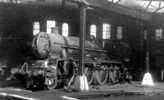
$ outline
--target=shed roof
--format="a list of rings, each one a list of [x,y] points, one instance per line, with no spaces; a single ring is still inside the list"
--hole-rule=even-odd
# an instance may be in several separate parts
[[[6,2],[22,4],[36,4],[34,5],[40,4],[44,5],[59,6],[64,4],[62,3],[68,2],[72,2],[76,4],[77,3],[85,3],[89,6],[96,9],[99,8],[97,9],[102,9],[108,11],[112,11],[116,13],[123,14],[121,15],[126,15],[131,17],[143,20],[150,20],[151,18],[151,13],[148,11],[144,9],[137,5],[137,2],[139,1],[143,1],[147,2],[145,0],[0,0],[0,2]],[[147,1],[151,2],[149,0]],[[164,3],[160,4],[163,5],[163,4]]]

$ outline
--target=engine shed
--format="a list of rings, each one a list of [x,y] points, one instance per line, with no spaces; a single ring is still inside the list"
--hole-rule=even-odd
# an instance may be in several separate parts
[[[149,68],[150,71],[153,75],[155,80],[162,81],[163,79],[164,65],[163,61],[164,55],[164,46],[163,48],[164,40],[163,29],[164,23],[162,10],[162,6],[163,0],[157,9],[152,11],[148,11],[153,2],[148,2],[146,9],[134,3],[128,5],[127,0],[64,0],[0,0],[0,65],[5,66],[5,72],[4,76],[8,76],[11,72],[12,68],[20,67],[23,63],[27,61],[33,57],[34,51],[32,47],[32,41],[39,33],[44,32],[50,35],[50,36],[54,44],[58,40],[58,44],[63,46],[65,48],[70,48],[71,43],[71,48],[76,49],[79,47],[77,45],[79,40],[75,38],[66,38],[69,37],[76,37],[80,38],[80,9],[78,3],[83,2],[87,3],[86,14],[86,24],[85,28],[86,36],[85,35],[86,40],[91,42],[87,42],[87,45],[91,51],[98,50],[92,54],[100,52],[108,56],[110,60],[115,60],[124,64],[129,70],[133,75],[133,80],[141,80],[144,74],[147,70],[146,66],[147,64],[146,57],[147,57],[146,53],[149,52],[150,65]],[[54,49],[58,52],[54,54],[55,54],[63,52],[59,47],[55,45],[47,51],[56,48],[60,49]],[[66,40],[69,44],[63,44]],[[58,35],[64,36],[64,38],[59,36]],[[90,43],[95,43],[95,46]],[[35,60],[39,58],[34,57]],[[52,37],[54,37],[54,41]],[[53,52],[49,53],[53,54]]]

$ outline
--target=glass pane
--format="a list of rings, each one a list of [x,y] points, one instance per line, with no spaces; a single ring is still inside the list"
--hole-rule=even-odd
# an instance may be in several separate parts
[[[155,33],[156,40],[158,40],[162,39],[163,35],[162,37],[162,29],[157,29],[156,28]]]
[[[56,21],[52,20],[47,20],[47,33],[53,33],[53,31],[56,26]]]
[[[147,40],[148,37],[147,30],[144,30],[144,35],[143,33],[144,37],[144,40]]]
[[[68,23],[63,23],[62,26],[62,35],[64,36],[68,36],[69,34],[69,27]]]
[[[33,35],[35,35],[39,33],[40,31],[40,23],[37,21],[33,23]]]
[[[91,25],[90,28],[90,35],[96,37],[96,25]]]
[[[110,39],[111,37],[111,25],[109,24],[103,24],[103,39]]]
[[[117,35],[116,36],[118,40],[121,40],[123,37],[123,28],[120,26],[118,26],[117,29]]]
[[[164,12],[164,8],[163,10],[164,6],[164,1],[162,0],[106,0],[110,2],[119,4],[124,6],[131,7],[131,8],[138,9],[150,12],[156,12],[156,13],[160,12]]]

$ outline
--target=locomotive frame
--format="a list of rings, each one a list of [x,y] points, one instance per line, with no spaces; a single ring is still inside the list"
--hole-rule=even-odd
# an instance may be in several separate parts
[[[41,88],[39,85],[41,84],[42,88],[44,87],[49,88],[47,89],[52,89],[56,88],[57,85],[62,84],[66,84],[66,82],[68,86],[71,85],[72,78],[79,73],[79,59],[78,61],[79,51],[78,44],[77,40],[78,38],[73,37],[69,37],[71,38],[53,34],[49,34],[45,33],[41,32],[43,33],[40,33],[35,37],[33,41],[33,46],[36,56],[42,58],[41,63],[42,64],[37,64],[40,60],[36,60],[32,63],[30,64],[26,64],[30,62],[27,62],[23,65],[21,69],[27,69],[25,70],[21,70],[15,73],[15,76],[18,76],[18,74],[23,74],[24,76],[26,87],[27,88],[31,89],[36,88]],[[110,82],[115,83],[119,82],[121,77],[121,73],[119,68],[122,66],[122,62],[109,59],[107,55],[107,51],[102,50],[97,46],[89,41],[85,41],[87,48],[85,48],[87,52],[85,55],[84,68],[84,73],[87,77],[89,85],[94,84],[104,85],[105,84],[110,81]],[[52,42],[52,37],[55,37],[63,39],[61,38],[67,39],[68,43],[63,42],[65,43],[60,42],[53,38],[55,42]],[[68,55],[67,57],[63,56],[66,55],[61,52],[62,51],[64,50]],[[51,45],[49,41],[47,41],[40,38],[50,39],[51,43]],[[61,55],[62,56],[54,55],[58,53],[61,53]],[[56,52],[55,53],[55,54],[52,54],[52,50]],[[51,46],[54,48],[50,50]],[[50,37],[51,35],[51,39],[46,37]],[[71,45],[71,41],[72,43],[74,45]],[[57,45],[61,47],[54,46]],[[74,39],[76,43],[74,43]],[[71,55],[69,53],[70,51]],[[49,48],[46,47],[48,46]],[[46,51],[48,52],[43,52]]]

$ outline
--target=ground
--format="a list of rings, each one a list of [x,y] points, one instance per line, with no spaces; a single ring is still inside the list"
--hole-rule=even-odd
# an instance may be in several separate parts
[[[90,86],[90,91],[81,92],[73,91],[67,91],[63,89],[50,90],[38,91],[33,92],[28,90],[18,88],[9,86],[5,87],[4,86],[3,82],[1,82],[0,85],[1,85],[0,92],[0,100],[2,95],[15,96],[21,98],[23,97],[24,99],[23,100],[63,100],[109,100],[110,97],[110,100],[139,100],[137,99],[144,100],[163,100],[164,96],[164,83],[160,82],[154,84],[156,85],[152,87],[145,86],[141,86],[140,83],[141,82],[132,82],[132,84],[118,84],[112,85],[94,86]],[[5,100],[12,100],[10,99],[2,99]],[[9,84],[9,83],[10,82],[6,83]],[[18,99],[13,99],[16,100]]]

